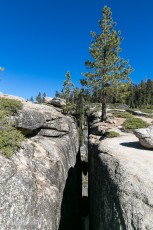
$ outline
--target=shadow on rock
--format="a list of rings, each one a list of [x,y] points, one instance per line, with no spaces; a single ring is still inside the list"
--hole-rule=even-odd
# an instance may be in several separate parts
[[[137,142],[127,142],[121,143],[119,144],[126,147],[133,148],[143,150],[147,150],[142,146],[141,146],[139,142],[135,141]]]

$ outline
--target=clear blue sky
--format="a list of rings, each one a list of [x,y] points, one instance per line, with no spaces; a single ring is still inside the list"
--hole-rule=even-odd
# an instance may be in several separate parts
[[[68,69],[71,72],[72,80],[78,87],[82,72],[85,72],[84,62],[91,57],[88,50],[91,40],[90,31],[98,31],[98,25],[97,21],[101,18],[101,12],[104,5],[110,6],[112,10],[114,19],[117,23],[117,29],[120,29],[124,38],[122,45],[123,51],[120,55],[129,60],[131,65],[135,70],[131,76],[134,82],[137,83],[144,79],[149,78],[153,79],[153,15],[152,11],[153,7],[153,0],[59,0],[2,0],[0,4],[0,66],[5,66],[5,71],[0,73],[0,91],[4,93],[16,95],[28,98],[32,95],[35,97],[39,91],[46,92],[48,96],[54,96],[56,90],[61,90],[63,82],[65,79],[65,74]]]

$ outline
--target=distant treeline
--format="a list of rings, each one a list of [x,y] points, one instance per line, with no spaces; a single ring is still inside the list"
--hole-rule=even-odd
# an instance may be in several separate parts
[[[124,103],[128,105],[129,107],[134,108],[140,108],[144,107],[148,108],[153,106],[153,80],[149,79],[146,81],[142,81],[138,84],[133,84],[130,86],[128,91],[126,95],[124,93],[124,98],[120,97],[121,92],[119,95],[109,92],[107,94],[107,103],[115,104],[116,103]],[[80,89],[76,87],[75,88],[69,87],[68,91],[63,89],[61,92],[56,91],[55,96],[58,97],[66,99],[70,104],[77,104],[78,100],[79,97],[80,99],[80,95],[81,93],[83,97],[87,104],[88,102],[95,103],[100,103],[100,96],[101,92],[98,89],[91,93],[89,90],[85,89]],[[27,100],[29,101],[36,102],[39,104],[44,103],[46,95],[45,91],[43,94],[39,92],[35,99],[35,101],[32,95],[31,98]]]
[[[113,104],[118,103],[123,103],[128,105],[129,107],[134,108],[140,108],[144,107],[148,108],[153,106],[153,80],[149,79],[146,81],[142,81],[138,84],[131,84],[128,89],[126,95],[124,92],[124,97],[122,97],[122,92],[116,93],[115,95],[114,91],[112,94],[112,91],[107,93],[107,103]],[[70,91],[70,89],[68,94],[61,92],[56,91],[56,92],[55,96],[67,99],[70,103],[74,103],[76,104],[78,100],[78,96],[80,93],[83,94],[84,100],[87,102],[96,103],[100,103],[100,97],[101,93],[99,89],[98,88],[91,93],[89,90],[79,90],[79,88],[75,88]]]
[[[153,80],[149,79],[146,81],[141,81],[141,83],[137,85],[135,84],[132,85],[130,90],[130,94],[128,98],[127,99],[127,104],[129,104],[131,108],[132,107],[140,107],[138,108],[144,107],[148,107],[152,105],[153,105]]]
[[[126,95],[122,101],[122,99],[115,96],[112,97],[110,93],[110,96],[108,93],[107,101],[108,99],[108,103],[124,103],[128,105],[129,105],[130,108],[140,108],[140,109],[145,107],[148,108],[153,105],[153,80],[149,79],[146,81],[142,81],[138,84],[132,84],[129,88]],[[93,96],[93,100],[96,101],[95,99]]]
[[[27,101],[36,102],[39,104],[46,102],[45,101],[46,94],[44,91],[43,95],[40,91],[34,100],[34,97],[32,96],[28,99],[27,100]]]

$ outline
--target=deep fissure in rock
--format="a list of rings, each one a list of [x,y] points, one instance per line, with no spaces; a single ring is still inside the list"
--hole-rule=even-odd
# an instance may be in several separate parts
[[[88,189],[88,179],[87,182],[88,176],[88,163],[84,161],[81,162],[81,160],[80,153],[78,153],[75,167],[74,168],[70,168],[63,195],[63,197],[61,209],[61,216],[60,225],[58,230],[88,230],[89,228],[89,210]]]
[[[81,211],[82,217],[88,217],[89,213],[89,203],[88,196],[82,196],[82,213]]]
[[[81,224],[82,226],[81,219],[81,204],[82,190],[81,171],[81,162],[80,153],[78,153],[77,156],[76,163],[74,167],[75,168],[70,168],[69,173],[68,171],[68,176],[65,187],[63,195],[63,197],[61,209],[61,217],[60,221],[59,230],[77,230],[81,229]]]
[[[74,168],[70,168],[63,195],[63,197],[61,209],[61,216],[59,228],[58,230],[89,230],[89,209],[88,188],[88,130],[86,126],[86,130],[83,133],[84,137],[84,141],[80,147],[80,151],[77,155],[76,164]]]

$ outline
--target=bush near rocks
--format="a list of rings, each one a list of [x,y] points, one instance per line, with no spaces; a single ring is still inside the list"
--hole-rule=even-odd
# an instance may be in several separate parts
[[[133,131],[135,129],[144,128],[148,127],[149,124],[144,121],[143,120],[139,118],[133,118],[135,117],[126,119],[124,123],[123,124],[123,128],[127,131]]]
[[[147,113],[153,114],[153,108],[151,109],[152,108],[148,108],[144,109],[141,109],[142,112]]]
[[[24,137],[23,136],[20,132],[21,131],[16,130],[14,127],[8,126],[7,128],[6,126],[4,130],[0,130],[0,153],[1,151],[3,155],[4,154],[7,158],[8,156],[8,158],[12,156],[14,152],[15,151],[19,148],[22,141],[24,141]]]
[[[9,114],[15,113],[22,107],[22,103],[23,102],[19,101],[12,99],[0,98],[0,110],[4,112]]]
[[[120,134],[119,133],[114,131],[111,131],[107,133],[106,136],[108,138],[112,138],[120,136]]]
[[[10,120],[9,116],[17,112],[22,106],[22,102],[11,99],[0,98],[0,152],[6,156],[7,157],[11,157],[15,151],[19,148],[22,141],[24,141],[24,137],[19,130],[15,129],[12,124],[11,119]]]
[[[131,113],[127,112],[120,113],[118,112],[112,112],[113,114],[113,116],[120,118],[133,118],[133,115]]]

